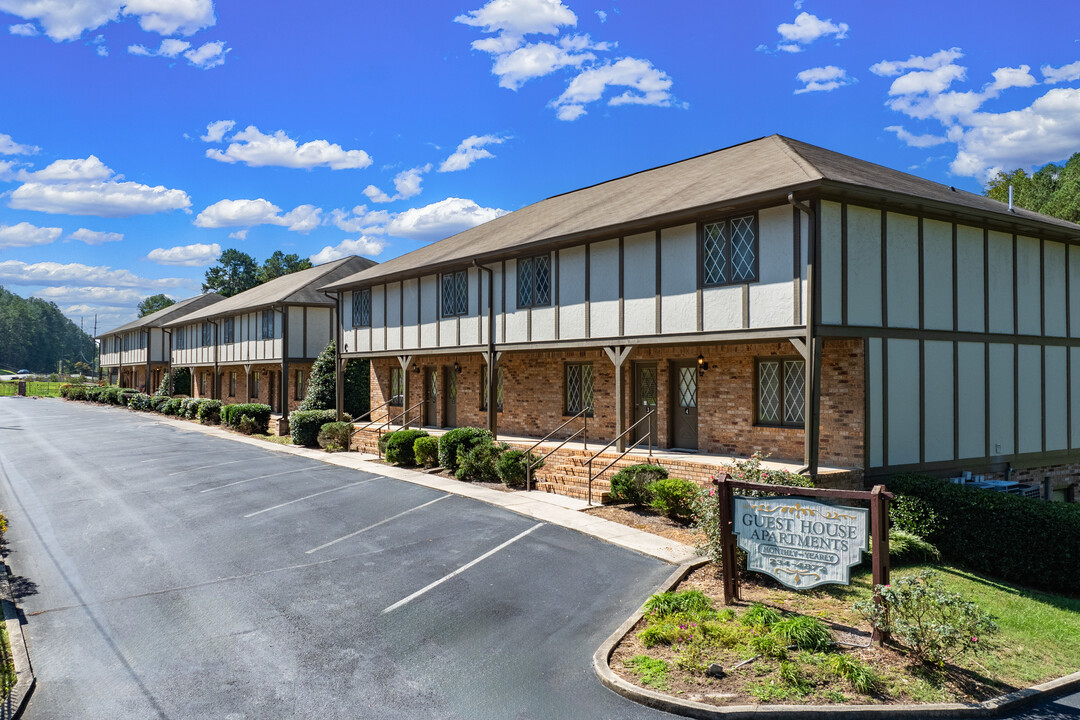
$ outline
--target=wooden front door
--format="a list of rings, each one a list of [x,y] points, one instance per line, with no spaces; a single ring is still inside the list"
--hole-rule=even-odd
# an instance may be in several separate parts
[[[458,376],[453,366],[446,366],[444,369],[444,405],[445,427],[457,427],[456,410],[456,404],[458,388]]]
[[[633,379],[633,423],[638,423],[651,411],[657,409],[657,384],[658,372],[656,363],[635,363]],[[647,433],[651,433],[651,443],[653,447],[658,446],[657,421],[657,415],[654,411],[649,422],[643,422],[635,427],[633,434],[633,443],[644,441]]]
[[[424,401],[424,425],[431,427],[439,427],[437,402],[438,394],[438,369],[433,367],[429,367],[424,369],[424,384],[425,388]]]
[[[694,450],[698,449],[698,371],[696,361],[681,361],[673,363],[671,376],[672,396],[672,448]]]
[[[278,377],[278,373],[275,371],[269,371],[268,392],[269,404],[273,413],[279,413],[280,409],[278,405],[279,388]]]

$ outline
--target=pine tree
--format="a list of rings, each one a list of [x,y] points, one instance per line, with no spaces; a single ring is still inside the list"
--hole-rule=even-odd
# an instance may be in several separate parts
[[[345,411],[354,418],[358,419],[367,415],[370,409],[370,360],[361,358],[350,359],[346,364],[344,373],[345,389],[344,405]]]
[[[335,363],[336,345],[332,340],[313,363],[308,382],[307,394],[297,410],[323,410],[336,408],[336,380]]]

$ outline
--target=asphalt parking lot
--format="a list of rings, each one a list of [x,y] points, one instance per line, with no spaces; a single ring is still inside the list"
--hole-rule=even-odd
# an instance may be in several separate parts
[[[579,533],[445,492],[205,435],[159,422],[157,417],[61,400],[4,399],[0,406],[0,501],[10,520],[8,561],[27,621],[26,636],[39,684],[27,708],[26,718],[268,717],[377,718],[668,718],[620,697],[601,687],[590,666],[592,652],[673,569],[670,565]]]

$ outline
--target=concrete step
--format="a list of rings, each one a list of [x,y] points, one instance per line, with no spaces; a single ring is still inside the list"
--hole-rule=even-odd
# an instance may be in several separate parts
[[[588,492],[587,488],[572,486],[568,486],[543,482],[538,482],[536,488],[536,490],[584,500],[588,500]],[[592,500],[594,504],[603,504],[608,502],[608,493],[599,491],[594,485],[593,495]]]

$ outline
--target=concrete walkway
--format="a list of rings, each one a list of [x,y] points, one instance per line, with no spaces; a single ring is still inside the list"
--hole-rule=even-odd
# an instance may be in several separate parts
[[[484,502],[532,518],[587,534],[607,542],[677,565],[697,557],[694,549],[684,544],[582,512],[588,505],[585,501],[542,492],[504,491],[385,464],[374,455],[352,452],[328,453],[324,451],[270,442],[228,431],[218,426],[209,426],[159,415],[155,419],[178,429],[210,435],[256,446],[269,451],[293,454],[328,464],[368,472]]]

